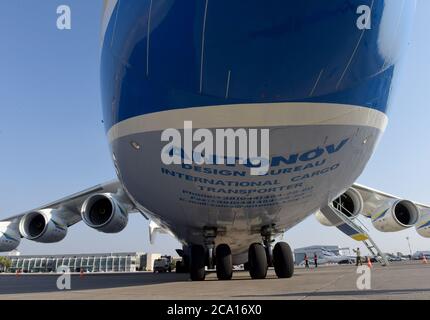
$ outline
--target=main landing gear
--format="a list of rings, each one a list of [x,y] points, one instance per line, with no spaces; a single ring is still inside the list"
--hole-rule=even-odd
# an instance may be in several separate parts
[[[205,280],[206,274],[205,268],[207,265],[209,269],[214,269],[214,254],[215,240],[217,233],[216,228],[205,228],[203,231],[204,241],[204,245],[192,245],[190,249],[190,277],[192,281],[201,281]],[[221,248],[220,254],[226,255],[226,248]],[[218,247],[217,250],[218,253]],[[230,254],[231,257],[231,251]],[[218,263],[218,261],[215,262]]]
[[[246,264],[247,269],[253,279],[262,279],[266,278],[269,267],[274,267],[276,275],[280,278],[289,278],[293,276],[294,270],[294,264],[293,255],[290,246],[284,242],[279,242],[272,248],[273,241],[272,236],[273,232],[272,227],[265,227],[261,229],[262,243],[254,243],[250,245],[248,252],[248,261]],[[191,281],[201,281],[205,280],[206,274],[206,266],[210,269],[216,268],[216,272],[218,280],[232,280],[233,270],[232,254],[230,247],[226,244],[220,244],[215,248],[216,229],[204,229],[204,245],[193,245],[189,247],[189,255],[185,264],[188,268],[180,268],[180,272],[186,269],[189,269]]]
[[[268,267],[273,265],[276,275],[280,278],[289,278],[293,276],[294,270],[294,261],[292,252],[290,246],[284,242],[277,243],[272,250],[272,227],[264,227],[261,231],[264,245],[257,243],[251,244],[248,251],[248,266],[250,275],[254,279],[266,279]]]

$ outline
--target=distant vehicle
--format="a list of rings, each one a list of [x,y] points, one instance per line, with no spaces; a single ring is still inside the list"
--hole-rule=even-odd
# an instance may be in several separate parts
[[[379,262],[378,259],[380,260],[381,258],[379,255],[378,258],[374,257],[371,257],[367,256],[365,257],[361,257],[361,259],[363,263],[367,263],[369,259],[371,263],[374,263]]]
[[[160,273],[171,272],[172,270],[171,263],[172,265],[172,257],[170,256],[163,256],[160,258],[155,260],[154,263],[153,269],[154,273]]]
[[[413,254],[412,259],[413,260],[422,260],[425,255],[425,257],[427,260],[430,259],[430,251],[417,251],[417,252]]]
[[[391,257],[388,257],[388,260],[391,262],[396,262],[403,261],[402,258],[393,256],[389,256]]]
[[[406,261],[410,259],[404,257],[391,254],[386,254],[388,261],[393,262],[395,262]]]
[[[342,260],[337,263],[341,265],[346,264],[354,264],[355,260],[351,258],[347,258],[349,259]]]

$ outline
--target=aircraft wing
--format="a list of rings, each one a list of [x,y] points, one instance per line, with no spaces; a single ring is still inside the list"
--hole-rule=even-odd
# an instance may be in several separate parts
[[[71,226],[82,220],[81,215],[81,208],[84,202],[89,196],[100,193],[117,193],[121,187],[119,181],[112,181],[104,184],[97,185],[93,187],[60,199],[42,206],[5,219],[0,220],[0,223],[19,223],[22,217],[29,213],[49,209],[54,209],[58,210],[56,216],[60,218],[67,226]]]
[[[355,184],[338,198],[316,213],[317,220],[324,225],[329,226],[334,226],[342,232],[355,240],[364,242],[367,247],[375,256],[379,255],[386,261],[384,255],[369,235],[366,228],[357,218],[360,214],[371,219],[373,225],[378,231],[385,232],[394,232],[404,230],[408,228],[415,227],[416,231],[422,236],[426,238],[430,238],[430,206],[408,200],[377,190],[359,184]]]
[[[100,227],[99,231],[110,233],[116,232],[116,230],[128,220],[127,214],[137,210],[124,191],[120,182],[116,180],[101,184],[39,207],[5,219],[0,219],[0,252],[13,250],[18,246],[21,238],[26,238],[45,243],[56,242],[63,239],[67,232],[68,227],[72,226],[83,219],[81,213],[86,202],[96,197],[100,200],[106,199],[110,201],[111,205],[107,204],[108,207],[114,211],[118,212],[116,220],[113,222],[117,224],[116,228],[103,230]],[[111,219],[102,221],[103,223],[111,222],[115,217]]]
[[[380,204],[380,203],[393,201],[404,200],[397,196],[393,195],[371,188],[358,184],[354,184],[353,187],[355,189],[360,193],[364,203],[362,214],[367,217],[372,217],[375,213],[375,211]],[[417,207],[420,211],[420,215],[425,214],[430,211],[430,206],[421,203],[413,202]]]
[[[378,230],[385,232],[398,231],[404,228],[385,228],[384,230],[382,223],[390,220],[390,209],[394,207],[397,204],[403,204],[411,212],[409,222],[403,222],[403,224],[410,228],[413,225],[418,233],[423,237],[430,238],[430,205],[420,203],[403,199],[399,197],[361,185],[356,184],[352,187],[357,190],[361,195],[363,199],[364,205],[361,213],[365,216],[372,219],[372,222]],[[396,215],[391,212],[391,216]],[[402,218],[401,214],[398,218]],[[416,214],[412,213],[416,211]],[[394,219],[400,221],[400,219]]]

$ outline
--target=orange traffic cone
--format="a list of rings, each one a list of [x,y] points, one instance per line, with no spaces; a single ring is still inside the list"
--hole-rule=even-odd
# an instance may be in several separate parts
[[[80,271],[80,278],[83,278],[84,276],[84,272],[82,268]]]
[[[427,264],[428,263],[425,255],[423,255],[423,259],[422,260],[423,264]]]
[[[372,263],[369,256],[368,258],[367,256],[367,264],[369,268],[372,268],[373,267]]]
[[[16,272],[16,277],[19,277],[20,276],[20,272],[19,268]]]

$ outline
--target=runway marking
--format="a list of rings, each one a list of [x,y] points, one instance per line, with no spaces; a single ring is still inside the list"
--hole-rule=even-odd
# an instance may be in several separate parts
[[[325,284],[320,287],[316,289],[310,293],[306,295],[304,295],[300,298],[297,300],[304,300],[313,295],[317,293],[323,289],[327,288],[332,285],[336,283],[338,281],[342,279],[348,275],[346,273],[339,276],[335,279],[326,284]]]
[[[202,34],[202,38],[201,55],[201,60],[200,79],[200,93],[202,93],[203,85],[203,72],[204,58],[205,40],[206,24],[208,8],[208,1],[210,0],[206,0],[204,17]]]
[[[318,85],[324,71],[324,70],[323,68],[320,72],[318,77],[312,90],[309,96],[310,97],[312,97]]]
[[[110,46],[112,48],[115,35],[116,31],[118,15],[120,7],[121,0],[118,0],[117,9],[115,16],[114,25],[112,35]]]
[[[148,18],[147,33],[147,58],[146,62],[147,66],[146,75],[149,76],[149,66],[150,48],[150,36],[151,22],[152,8],[153,4],[153,0],[151,0],[148,14]]]
[[[337,84],[336,89],[340,89],[339,88],[351,64],[360,45],[366,31],[366,29],[363,29],[361,33],[360,37],[350,58],[347,65],[342,74]],[[374,0],[372,0],[371,9],[372,13],[373,12]]]

